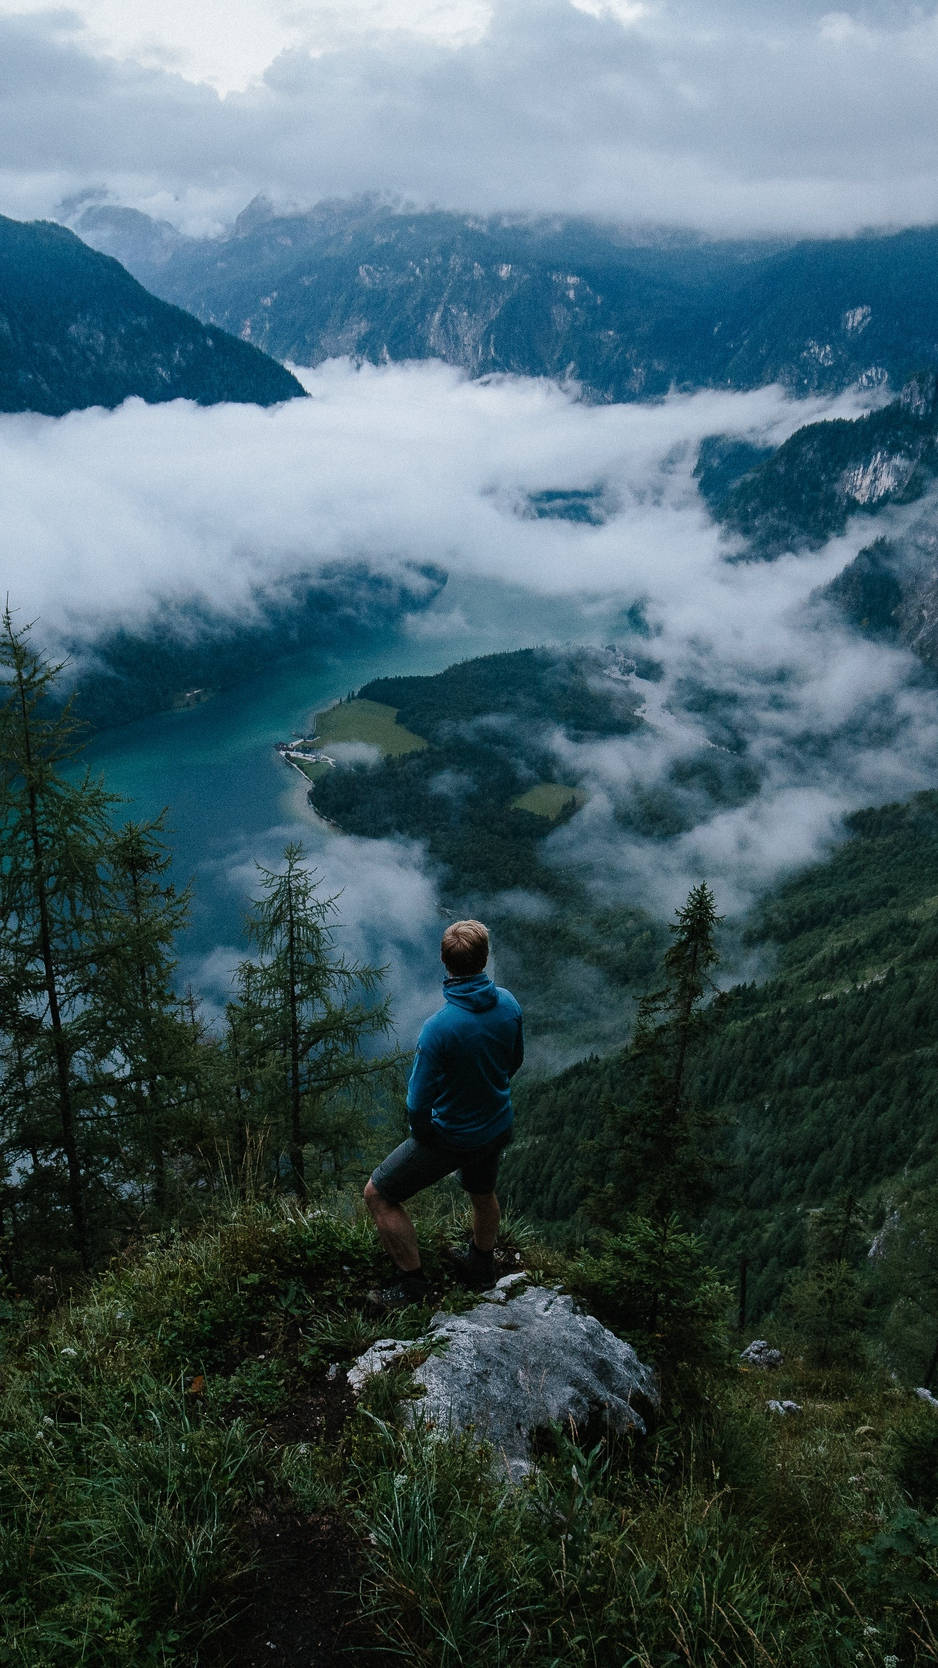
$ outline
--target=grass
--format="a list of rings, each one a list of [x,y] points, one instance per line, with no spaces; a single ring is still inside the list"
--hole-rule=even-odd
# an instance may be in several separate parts
[[[327,773],[330,767],[325,761],[312,761],[295,758],[290,761],[312,782],[316,781],[322,776]]]
[[[512,806],[554,822],[571,809],[571,800],[577,809],[585,803],[587,796],[582,789],[557,783],[546,782],[536,784],[511,801]]]
[[[839,1439],[828,1441],[826,1412],[820,1408],[801,1425],[770,1420],[764,1410],[765,1387],[733,1379],[722,1387],[719,1411],[659,1433],[658,1444],[638,1454],[599,1445],[585,1452],[563,1431],[525,1489],[507,1489],[475,1443],[430,1444],[419,1430],[398,1434],[386,1425],[358,1465],[371,1565],[368,1597],[389,1644],[439,1668],[520,1662],[541,1668],[651,1668],[682,1664],[735,1668],[886,1668],[897,1651],[902,1667],[934,1661],[922,1551],[905,1575],[904,1601],[883,1604],[865,1573],[860,1548],[895,1504],[896,1488],[872,1451],[861,1452],[862,1482],[851,1475],[863,1443],[848,1436],[852,1421],[882,1406],[876,1394],[838,1406]]]
[[[341,702],[316,715],[315,732],[319,744],[325,748],[331,744],[349,742],[364,742],[378,747],[385,756],[393,757],[424,749],[428,745],[425,739],[398,724],[396,709],[385,704],[362,698],[354,698],[350,701]]]
[[[864,1361],[826,1371],[806,1368],[789,1347],[785,1367],[773,1375],[722,1365],[697,1381],[683,1409],[677,1386],[658,1430],[645,1442],[585,1445],[568,1429],[547,1434],[527,1485],[510,1488],[486,1448],[468,1436],[435,1441],[401,1417],[406,1369],[351,1407],[343,1385],[346,1364],[395,1323],[369,1314],[363,1296],[384,1265],[356,1203],[336,1198],[327,1205],[242,1204],[196,1233],[170,1235],[117,1262],[81,1299],[44,1317],[25,1312],[3,1335],[0,1363],[0,1663],[4,1667],[191,1668],[245,1593],[245,1523],[260,1501],[302,1514],[328,1513],[359,1550],[350,1606],[388,1650],[432,1668],[562,1668],[922,1668],[938,1659],[933,1617],[938,1606],[938,1416]],[[429,1195],[419,1220],[429,1266],[464,1223],[464,1206],[443,1189]],[[540,1278],[562,1275],[562,1267],[525,1241],[521,1224],[509,1231]],[[297,1414],[331,1398],[329,1422],[307,1436]],[[765,1411],[769,1396],[801,1403],[802,1415],[779,1419]],[[413,1309],[397,1335],[419,1338],[429,1315]]]

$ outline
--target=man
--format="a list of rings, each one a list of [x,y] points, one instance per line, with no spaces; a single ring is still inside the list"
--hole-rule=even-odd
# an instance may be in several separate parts
[[[406,1096],[412,1134],[379,1165],[365,1188],[365,1199],[380,1238],[394,1265],[395,1281],[373,1297],[380,1307],[388,1309],[425,1301],[427,1289],[414,1227],[404,1205],[414,1194],[456,1170],[473,1206],[473,1236],[466,1251],[449,1253],[456,1272],[465,1283],[481,1289],[494,1283],[494,1250],[500,1214],[495,1185],[501,1151],[511,1138],[513,1119],[509,1082],[523,1061],[522,1011],[514,997],[484,974],[490,946],[486,927],[476,920],[452,923],[442,935],[441,956],[446,972],[443,984],[444,1004],[421,1028]]]

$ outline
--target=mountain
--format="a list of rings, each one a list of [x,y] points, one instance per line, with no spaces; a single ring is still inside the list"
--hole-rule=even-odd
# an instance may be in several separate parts
[[[84,239],[122,260],[155,292],[282,358],[309,365],[345,353],[373,362],[439,357],[476,375],[504,372],[575,380],[593,400],[631,400],[662,396],[671,388],[752,388],[775,380],[797,393],[832,392],[851,386],[900,385],[922,367],[938,364],[938,228],[799,243],[705,242],[690,234],[602,225],[581,220],[481,219],[440,212],[408,212],[368,198],[322,203],[308,213],[280,213],[258,198],[222,237],[193,240],[128,208],[91,202],[63,209]]]
[[[0,216],[0,411],[33,411],[55,416],[94,404],[112,408],[133,395],[152,403],[183,398],[206,404],[233,401],[270,405],[305,393],[295,378],[263,353],[149,294],[118,262],[87,247],[71,232],[53,223],[20,223]]]
[[[878,538],[863,550],[821,593],[838,606],[854,626],[867,635],[902,644],[912,650],[932,672],[938,672],[938,527],[931,507],[899,535]]]
[[[922,497],[938,474],[938,378],[933,371],[910,378],[895,401],[861,418],[832,420],[806,425],[767,458],[737,443],[732,454],[719,453],[719,439],[702,452],[697,467],[702,491],[727,530],[744,537],[749,555],[771,557],[788,550],[820,548],[832,535],[842,533],[851,514],[873,515],[886,505],[910,503]],[[742,475],[733,482],[731,467],[734,457]],[[719,479],[720,461],[727,473]]]
[[[769,560],[785,552],[817,549],[843,531],[852,516],[869,517],[873,538],[819,595],[836,605],[858,631],[908,647],[933,671],[938,671],[938,528],[933,489],[938,473],[938,374],[929,370],[910,379],[893,402],[861,418],[804,425],[774,452],[725,436],[708,437],[699,450],[696,471],[700,492],[726,531],[744,540],[743,557]],[[897,526],[894,517],[883,534],[875,526],[877,515],[892,506],[919,504],[920,509]]]

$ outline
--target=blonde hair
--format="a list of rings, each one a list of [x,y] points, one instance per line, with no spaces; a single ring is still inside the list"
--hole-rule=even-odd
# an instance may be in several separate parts
[[[453,975],[466,977],[482,972],[489,955],[489,935],[483,923],[473,919],[454,922],[443,933],[441,948],[442,959],[449,973]]]

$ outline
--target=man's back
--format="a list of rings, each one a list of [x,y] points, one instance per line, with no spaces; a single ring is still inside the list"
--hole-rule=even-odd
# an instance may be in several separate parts
[[[521,1009],[513,996],[482,973],[460,978],[448,977],[444,983],[444,1005],[422,1026],[408,1089],[407,1104],[415,1129],[422,1124],[425,1133],[457,1146],[472,1146],[487,1142],[511,1128],[512,1117],[509,1081],[523,1061],[523,1035]]]

